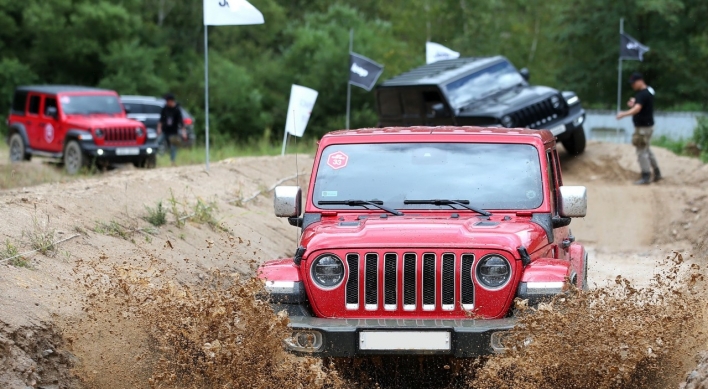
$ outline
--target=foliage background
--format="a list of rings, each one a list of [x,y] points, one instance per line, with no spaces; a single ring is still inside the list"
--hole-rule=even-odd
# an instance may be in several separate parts
[[[348,29],[355,29],[355,51],[386,65],[382,80],[424,63],[424,44],[427,39],[449,46],[466,56],[505,55],[519,67],[529,67],[533,82],[578,92],[586,106],[612,108],[616,99],[618,36],[619,17],[626,17],[625,31],[652,48],[643,62],[625,62],[626,78],[632,70],[641,70],[657,92],[658,109],[705,109],[708,76],[704,70],[708,54],[708,1],[699,0],[386,0],[251,0],[264,13],[266,25],[210,28],[211,121],[214,140],[250,140],[270,133],[275,138],[282,136],[291,84],[296,83],[316,89],[321,93],[307,132],[311,138],[344,126],[346,96]],[[14,86],[30,83],[75,84],[112,88],[123,94],[161,95],[169,90],[177,94],[182,104],[203,124],[203,45],[202,2],[198,0],[0,0],[0,116],[8,112]],[[353,87],[352,122],[353,127],[376,126],[374,94]]]

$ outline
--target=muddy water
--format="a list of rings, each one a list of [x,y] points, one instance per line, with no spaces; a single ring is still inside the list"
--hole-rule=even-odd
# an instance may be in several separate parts
[[[281,341],[287,334],[287,317],[274,315],[268,305],[255,298],[260,288],[258,281],[242,278],[237,274],[210,273],[195,285],[175,282],[165,264],[154,263],[148,268],[116,267],[88,272],[85,284],[94,290],[88,310],[92,319],[74,327],[88,333],[112,333],[133,332],[132,343],[123,357],[97,355],[78,372],[88,387],[219,388],[340,388],[434,387],[447,388],[675,388],[692,366],[686,365],[697,349],[706,344],[702,329],[706,302],[702,270],[697,265],[685,263],[680,255],[676,254],[666,262],[665,271],[655,277],[649,288],[637,289],[626,279],[618,278],[614,285],[584,293],[574,291],[536,309],[520,307],[520,324],[504,341],[509,350],[504,354],[473,361],[454,361],[443,358],[369,358],[354,360],[327,360],[296,358],[282,351]],[[105,367],[104,360],[111,360],[111,366]],[[95,346],[101,342],[92,337]]]

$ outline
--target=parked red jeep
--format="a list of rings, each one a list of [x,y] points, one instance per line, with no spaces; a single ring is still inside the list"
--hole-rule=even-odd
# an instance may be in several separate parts
[[[108,90],[73,86],[24,86],[16,89],[8,123],[9,129],[7,141],[10,147],[10,158],[12,162],[30,160],[33,155],[61,160],[69,174],[75,174],[93,162],[112,163],[132,163],[139,167],[155,167],[155,145],[147,141],[147,133],[144,124],[128,118],[116,92]]]
[[[462,127],[414,127],[341,131],[328,134],[319,143],[304,210],[301,216],[301,190],[297,187],[278,187],[275,192],[275,213],[302,228],[301,243],[293,258],[265,263],[259,270],[275,310],[289,312],[292,336],[285,341],[289,350],[299,354],[348,357],[370,354],[445,354],[457,357],[471,357],[503,350],[502,335],[514,326],[513,299],[528,299],[532,305],[566,290],[567,281],[582,289],[587,287],[587,254],[568,229],[572,217],[585,217],[587,204],[585,187],[563,186],[554,136],[548,131]]]

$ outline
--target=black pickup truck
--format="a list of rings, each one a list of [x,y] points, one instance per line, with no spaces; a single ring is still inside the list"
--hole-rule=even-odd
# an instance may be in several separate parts
[[[557,90],[549,87],[529,84],[529,73],[527,69],[517,70],[509,60],[501,56],[477,58],[462,58],[437,62],[420,67],[386,81],[377,88],[377,107],[380,127],[421,126],[476,126],[542,129],[550,130],[571,155],[579,155],[584,151],[586,143],[583,127],[585,112],[578,97],[574,92]]]

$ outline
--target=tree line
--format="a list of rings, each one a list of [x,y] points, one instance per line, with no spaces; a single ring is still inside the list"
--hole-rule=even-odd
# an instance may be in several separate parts
[[[321,92],[308,129],[308,136],[319,136],[328,131],[343,128],[345,120],[349,28],[355,31],[354,51],[385,65],[383,80],[425,63],[424,43],[429,40],[445,45],[467,56],[506,55],[518,68],[529,67],[533,82],[577,92],[588,107],[613,108],[616,100],[619,17],[625,17],[625,31],[652,48],[643,62],[626,62],[623,83],[632,71],[640,70],[657,92],[657,109],[705,109],[708,78],[704,69],[708,56],[708,29],[703,28],[708,16],[708,2],[700,0],[452,0],[250,0],[265,15],[265,25],[210,27],[210,116],[214,140],[243,140],[260,137],[266,130],[275,137],[283,131],[291,83],[297,83]],[[0,0],[0,117],[8,112],[14,86],[34,83],[73,84],[111,88],[122,94],[161,95],[170,90],[201,124],[204,118],[204,78],[202,2],[197,0]],[[352,127],[376,126],[374,93],[352,88]],[[631,93],[625,82],[625,98]]]

